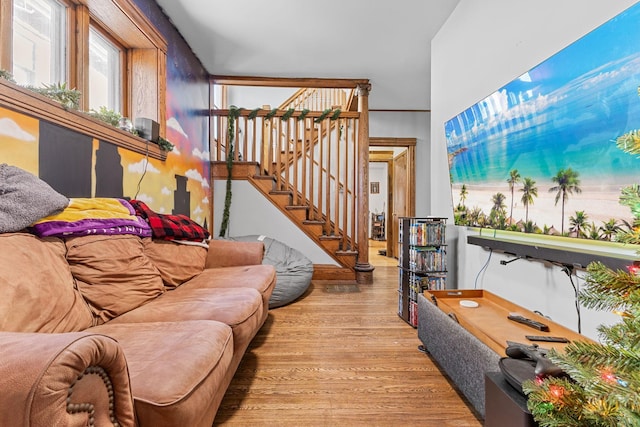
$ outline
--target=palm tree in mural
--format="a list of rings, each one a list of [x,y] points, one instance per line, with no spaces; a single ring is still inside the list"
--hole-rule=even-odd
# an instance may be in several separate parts
[[[503,218],[506,214],[506,208],[504,202],[506,200],[506,196],[502,193],[498,192],[492,196],[492,201],[493,205],[491,209],[489,217],[491,223],[496,223],[496,225],[502,216]]]
[[[602,235],[600,233],[601,229],[600,228],[596,226],[595,222],[592,221],[589,225],[589,229],[588,238],[595,240],[597,240],[601,239]]]
[[[513,218],[514,191],[515,186],[521,179],[521,177],[517,169],[514,169],[510,171],[510,175],[508,181],[507,179],[507,184],[508,182],[511,193],[511,203],[509,217],[511,221]]]
[[[479,225],[480,219],[482,212],[480,208],[476,206],[470,211],[468,220],[470,225],[474,226]]]
[[[556,176],[552,177],[552,181],[557,184],[549,189],[549,192],[556,192],[555,201],[556,207],[559,200],[562,200],[562,211],[561,234],[564,234],[564,216],[565,206],[568,199],[568,195],[574,193],[581,193],[580,184],[580,180],[578,179],[579,173],[569,168],[565,169],[562,169],[557,172]]]
[[[570,231],[576,232],[576,237],[581,238],[586,236],[586,231],[589,227],[587,222],[588,216],[584,211],[576,211],[574,216],[570,216],[569,220],[571,226]]]
[[[460,203],[464,208],[464,203],[468,194],[468,192],[467,188],[465,184],[463,184],[460,190]]]
[[[617,234],[617,232],[621,230],[621,227],[617,220],[611,217],[607,222],[603,222],[599,229],[601,237],[606,240],[611,241],[613,237]]]
[[[531,178],[527,177],[523,179],[523,188],[520,190],[524,193],[521,198],[521,201],[525,207],[525,223],[528,222],[528,211],[529,205],[533,204],[534,198],[538,196],[537,190],[536,181]]]
[[[493,195],[491,200],[493,204],[491,211],[504,211],[505,209],[504,200],[505,202],[506,197],[503,193],[499,192]]]

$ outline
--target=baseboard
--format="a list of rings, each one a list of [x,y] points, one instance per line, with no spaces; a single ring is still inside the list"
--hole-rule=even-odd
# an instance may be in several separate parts
[[[313,266],[314,270],[313,271],[312,280],[337,280],[341,281],[356,280],[356,274],[354,270],[347,268],[339,266],[328,264],[314,264]]]

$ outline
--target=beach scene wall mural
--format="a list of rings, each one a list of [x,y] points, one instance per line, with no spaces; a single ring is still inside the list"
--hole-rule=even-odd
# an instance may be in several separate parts
[[[477,226],[499,229],[605,240],[613,239],[615,228],[631,226],[633,217],[629,208],[618,203],[622,189],[640,182],[640,158],[617,147],[618,138],[640,128],[640,4],[636,4],[446,122],[445,127],[455,221],[457,225]]]

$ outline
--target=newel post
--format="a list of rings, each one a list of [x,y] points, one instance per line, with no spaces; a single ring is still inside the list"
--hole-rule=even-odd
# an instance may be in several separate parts
[[[368,235],[369,213],[369,191],[368,187],[369,179],[369,120],[368,97],[371,88],[371,84],[359,84],[356,89],[356,93],[358,97],[358,112],[360,113],[358,137],[358,159],[357,163],[358,171],[357,200],[357,236],[358,254],[356,264],[354,268],[356,273],[356,282],[362,284],[372,284],[374,267],[369,264],[368,255]]]

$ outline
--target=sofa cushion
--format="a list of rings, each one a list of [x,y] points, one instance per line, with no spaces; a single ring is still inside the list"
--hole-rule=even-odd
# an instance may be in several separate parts
[[[188,282],[183,285],[188,288],[251,288],[257,290],[262,296],[265,307],[268,307],[270,298],[274,290],[277,278],[275,268],[271,265],[256,265],[214,268],[205,270]]]
[[[7,233],[0,235],[0,276],[0,330],[5,331],[34,332],[63,332],[80,331],[92,325],[93,318],[89,309],[76,287],[65,257],[66,248],[61,240],[54,238],[42,238],[26,233]]]
[[[123,350],[128,365],[134,402],[139,425],[150,426],[211,426],[220,402],[228,385],[226,378],[233,356],[233,337],[230,327],[219,322],[209,321],[183,321],[179,322],[132,324],[115,324],[111,322],[90,329],[90,331],[107,335],[117,340]]]
[[[114,319],[109,323],[130,323],[176,321],[197,320],[213,320],[222,322],[232,327],[236,351],[243,352],[250,341],[262,325],[266,317],[266,308],[258,291],[248,288],[227,288],[211,289],[185,288],[186,284],[174,290],[167,292],[151,303],[124,314]]]
[[[158,270],[166,288],[173,289],[192,278],[203,271],[205,260],[207,256],[207,247],[177,243],[170,241],[147,238],[143,240],[145,254],[152,262]]]
[[[94,235],[66,239],[67,257],[72,273],[78,284],[81,294],[88,303],[100,323],[106,321],[146,303],[162,294],[164,290],[162,280],[158,271],[144,254],[142,238],[132,235]]]

